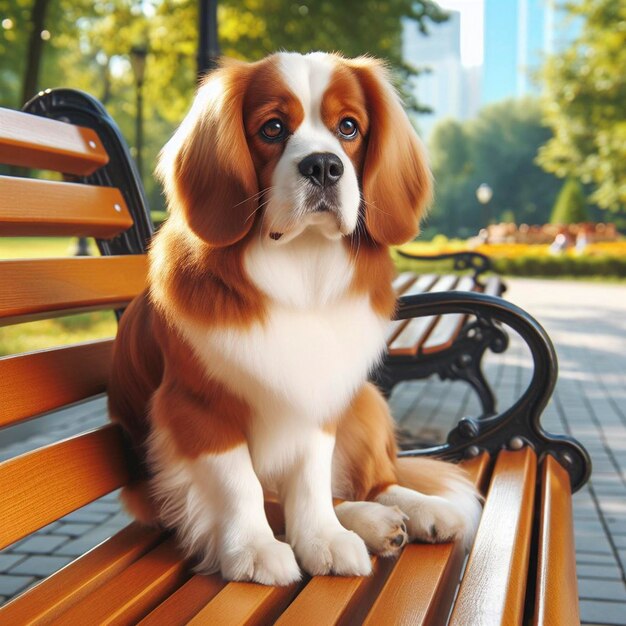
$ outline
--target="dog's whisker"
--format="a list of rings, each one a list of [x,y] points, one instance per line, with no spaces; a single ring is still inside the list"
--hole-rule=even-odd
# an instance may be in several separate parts
[[[236,204],[231,208],[234,208],[251,200],[259,198],[264,194],[271,190],[275,189],[275,186],[269,186],[245,199]]]

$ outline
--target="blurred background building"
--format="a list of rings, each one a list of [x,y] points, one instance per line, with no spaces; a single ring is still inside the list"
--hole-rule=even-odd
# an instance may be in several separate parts
[[[576,22],[565,23],[555,0],[442,0],[438,3],[450,13],[450,20],[429,26],[430,36],[425,38],[419,34],[417,24],[405,19],[403,34],[403,54],[405,62],[424,71],[411,80],[412,91],[420,103],[432,109],[432,113],[416,113],[417,122],[423,136],[428,138],[439,120],[450,118],[465,120],[474,117],[481,106],[506,99],[538,94],[540,88],[532,76],[540,67],[545,55],[559,51],[572,41],[580,27]]]

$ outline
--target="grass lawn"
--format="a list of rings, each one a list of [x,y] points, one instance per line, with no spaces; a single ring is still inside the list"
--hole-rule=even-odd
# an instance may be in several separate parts
[[[15,238],[6,238],[0,239],[0,259],[37,258],[62,257],[71,255],[76,245],[76,238],[33,237],[19,237]],[[89,240],[90,249],[91,255],[98,255],[98,251],[93,239]]]
[[[117,324],[113,311],[100,311],[19,324],[0,328],[0,356],[8,355],[114,336],[116,332]],[[76,244],[76,238],[0,238],[0,259],[6,260],[24,258],[44,258],[63,257],[71,254]],[[98,254],[94,241],[90,239],[90,248],[93,255]]]
[[[0,357],[8,355],[66,345],[97,339],[113,337],[117,329],[117,324],[114,313],[110,311],[99,311],[91,313],[84,313],[71,316],[25,323],[11,326],[0,327]]]

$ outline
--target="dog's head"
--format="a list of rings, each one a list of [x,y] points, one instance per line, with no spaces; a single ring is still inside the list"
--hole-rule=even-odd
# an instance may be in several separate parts
[[[161,154],[158,173],[163,181],[171,211],[181,211],[190,228],[212,246],[226,246],[241,240],[258,221],[261,235],[278,245],[296,237],[307,228],[316,228],[332,239],[354,233],[361,219],[373,239],[383,244],[400,244],[416,235],[422,210],[430,196],[431,180],[419,141],[380,62],[366,57],[351,60],[325,53],[308,54],[279,53],[257,63],[227,62],[206,78],[187,117]]]

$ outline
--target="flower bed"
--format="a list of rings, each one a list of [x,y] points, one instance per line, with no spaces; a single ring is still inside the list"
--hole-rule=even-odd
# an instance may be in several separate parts
[[[588,245],[582,254],[573,249],[556,255],[551,253],[548,245],[513,244],[482,244],[471,248],[492,258],[496,272],[505,275],[534,276],[565,276],[608,277],[626,278],[626,241],[622,240],[615,242],[594,243]],[[401,247],[405,251],[423,255],[434,255],[470,249],[467,242],[459,240],[450,241],[436,238],[433,242],[412,242]],[[435,263],[427,263],[429,270],[420,262],[416,262],[394,255],[399,270],[432,271],[443,271],[443,265]]]

